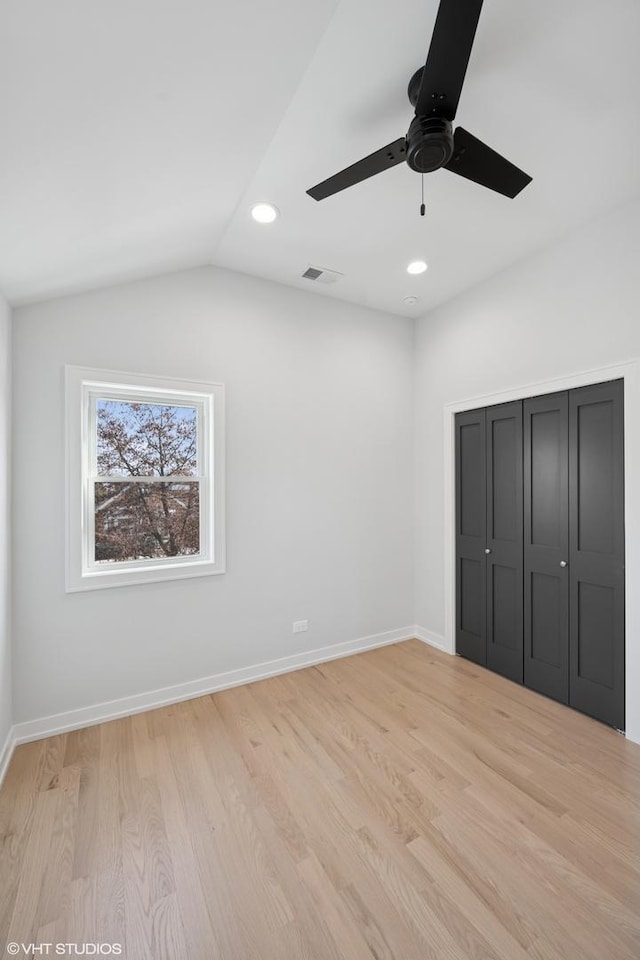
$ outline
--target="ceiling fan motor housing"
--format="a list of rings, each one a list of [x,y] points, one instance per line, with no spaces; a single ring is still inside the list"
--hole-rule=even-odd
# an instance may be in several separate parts
[[[415,116],[410,126],[406,137],[407,145],[407,163],[415,172],[426,173],[434,171],[445,165],[451,157],[453,150],[453,131],[451,122],[443,117],[431,116]]]

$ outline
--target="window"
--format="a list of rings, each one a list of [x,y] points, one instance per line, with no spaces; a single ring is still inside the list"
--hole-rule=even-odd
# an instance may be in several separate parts
[[[221,385],[162,380],[155,377],[118,374],[68,366],[66,382],[67,408],[67,591],[73,591],[222,573],[225,569],[224,536],[224,389]]]

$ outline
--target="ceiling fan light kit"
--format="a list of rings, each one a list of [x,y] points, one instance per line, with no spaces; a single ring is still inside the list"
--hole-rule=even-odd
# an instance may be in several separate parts
[[[516,197],[532,178],[460,126],[452,129],[482,7],[483,0],[441,0],[425,65],[414,73],[408,85],[408,97],[416,112],[405,137],[398,139],[308,190],[308,195],[318,201],[328,197],[403,162],[416,172],[424,174],[443,168],[510,198]]]

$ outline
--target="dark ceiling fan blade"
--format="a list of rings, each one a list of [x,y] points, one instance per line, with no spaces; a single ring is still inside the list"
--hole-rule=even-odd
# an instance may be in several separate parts
[[[508,197],[513,198],[531,182],[532,178],[492,149],[459,126],[454,132],[454,153],[444,168]]]
[[[406,142],[404,137],[391,143],[306,191],[309,196],[318,201],[332,195],[386,170],[406,160]]]
[[[482,7],[483,0],[441,0],[416,104],[416,115],[427,115],[435,112],[449,120],[454,120],[468,64]]]

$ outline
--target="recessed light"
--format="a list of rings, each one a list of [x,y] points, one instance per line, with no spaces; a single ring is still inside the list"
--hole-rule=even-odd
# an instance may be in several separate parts
[[[263,224],[268,224],[273,222],[277,219],[279,212],[277,208],[272,204],[265,202],[260,202],[254,204],[251,208],[251,217],[257,222]]]
[[[410,263],[407,267],[407,272],[412,275],[417,275],[422,273],[427,270],[427,263],[421,260],[417,260]]]

